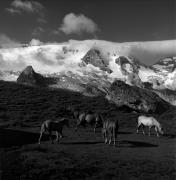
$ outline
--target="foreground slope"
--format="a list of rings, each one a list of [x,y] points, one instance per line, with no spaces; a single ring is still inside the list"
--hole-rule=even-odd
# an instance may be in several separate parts
[[[155,179],[174,180],[176,171],[175,166],[175,145],[176,135],[175,130],[176,126],[175,119],[175,109],[171,109],[161,115],[152,114],[163,126],[165,134],[158,139],[152,130],[151,137],[145,136],[136,133],[137,118],[141,113],[134,113],[121,110],[101,97],[90,97],[84,96],[79,93],[61,89],[55,90],[48,90],[48,88],[42,88],[35,86],[26,86],[10,82],[0,81],[0,163],[1,179],[8,179],[40,179],[89,179],[93,180],[100,179]],[[116,147],[105,145],[102,138],[101,129],[98,128],[96,133],[93,133],[93,127],[81,128],[76,133],[74,130],[74,121],[70,115],[66,111],[66,107],[71,105],[78,108],[83,111],[89,110],[103,113],[104,118],[115,118],[119,120],[118,146]],[[56,119],[63,116],[69,118],[72,126],[63,130],[64,136],[59,144],[51,144],[47,135],[42,139],[42,144],[38,145],[37,143],[42,122],[47,119]]]

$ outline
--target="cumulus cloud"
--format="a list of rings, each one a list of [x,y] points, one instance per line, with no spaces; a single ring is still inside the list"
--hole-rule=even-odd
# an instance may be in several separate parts
[[[6,8],[7,11],[12,14],[21,14],[21,11],[17,9],[11,8]]]
[[[73,13],[70,13],[66,15],[63,20],[63,24],[60,26],[59,30],[63,32],[68,35],[71,34],[82,34],[84,32],[92,34],[95,34],[99,29],[97,24],[91,19],[82,14],[77,15]]]
[[[30,46],[38,46],[43,44],[44,43],[37,39],[32,39],[29,43]]]
[[[37,37],[38,37],[44,32],[46,31],[41,27],[39,26],[35,28],[34,29],[32,33],[32,36]]]
[[[143,42],[129,43],[130,45],[130,51],[128,55],[131,56],[138,58],[140,60],[146,64],[148,64],[149,65],[154,63],[162,58],[172,56],[176,56],[176,50],[175,52],[176,46],[176,40],[165,40],[163,41],[153,41]]]
[[[42,11],[44,7],[43,6],[42,4],[36,1],[31,1],[25,0],[27,1],[18,0],[14,0],[11,4],[11,8],[7,8],[7,10],[8,10],[12,13],[14,13],[24,11],[30,13],[40,13],[40,11]]]
[[[5,9],[10,13],[15,15],[16,14],[23,14],[21,13],[25,12],[29,14],[37,14],[40,16],[37,18],[37,22],[42,23],[46,23],[45,16],[43,10],[44,10],[44,6],[40,3],[36,1],[28,0],[23,1],[21,0],[14,0],[10,5],[10,7]]]
[[[22,44],[19,42],[10,38],[4,34],[0,33],[0,48],[9,48],[20,47]]]

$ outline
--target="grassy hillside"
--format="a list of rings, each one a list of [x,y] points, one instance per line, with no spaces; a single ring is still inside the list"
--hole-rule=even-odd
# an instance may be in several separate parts
[[[2,81],[0,81],[0,123],[7,123],[11,126],[27,126],[36,125],[47,119],[54,119],[58,117],[67,116],[68,112],[65,111],[65,108],[70,105],[71,105],[85,111],[89,110],[94,111],[104,112],[105,114],[110,111],[113,113],[117,111],[115,105],[108,103],[108,101],[101,97],[87,97],[80,94],[65,90],[49,90],[44,88],[40,88],[21,85],[15,83],[11,83]]]
[[[70,179],[88,179],[95,180],[102,179],[106,180],[117,179],[123,180],[130,179],[139,179],[146,180],[150,179],[161,180],[174,180],[176,172],[175,163],[175,146],[176,128],[175,117],[176,113],[175,109],[170,109],[162,115],[158,115],[152,114],[163,124],[165,135],[159,138],[154,135],[154,130],[151,137],[135,134],[138,114],[133,112],[128,112],[123,109],[118,109],[115,105],[110,103],[102,97],[97,98],[82,96],[81,94],[63,90],[50,90],[19,85],[19,84],[0,81],[0,172],[0,179],[5,180],[12,179],[16,180],[20,179],[24,180],[51,179],[59,179],[63,180]],[[37,144],[39,133],[41,123],[46,119],[55,119],[58,117],[68,116],[68,112],[64,109],[70,104],[82,110],[100,111],[107,117],[113,116],[118,119],[120,125],[117,142],[118,146],[116,147],[104,145],[100,129],[94,134],[92,128],[80,128],[76,133],[73,128],[64,128],[64,137],[59,144],[50,144],[47,134],[42,140],[42,145]],[[9,127],[7,129],[2,127]]]

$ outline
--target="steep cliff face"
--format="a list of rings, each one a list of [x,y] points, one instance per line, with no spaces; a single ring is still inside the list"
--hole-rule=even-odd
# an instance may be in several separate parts
[[[126,82],[131,85],[134,85],[139,87],[143,87],[142,81],[141,80],[138,74],[139,72],[139,64],[136,63],[130,59],[124,56],[119,56],[121,57],[117,58],[115,62],[120,66],[120,69],[122,73],[125,77],[126,78]]]
[[[146,89],[144,89],[134,86],[130,86],[121,81],[117,81],[119,80],[115,81],[111,84],[109,94],[105,97],[109,100],[115,103],[116,105],[120,107],[125,106],[132,110],[139,111],[137,112],[154,113],[161,113],[165,111],[168,107],[166,102],[164,101],[157,95],[153,92]]]
[[[35,86],[46,86],[50,84],[53,84],[54,83],[54,79],[53,78],[49,78],[45,77],[40,74],[35,72],[32,66],[27,66],[20,74],[18,78],[17,79],[17,83],[26,85]]]
[[[149,67],[146,66],[125,54],[124,47],[120,44],[96,40],[90,40],[88,41],[71,41],[66,43],[50,44],[45,44],[37,46],[30,46],[8,49],[0,49],[0,80],[11,81],[16,81],[19,83],[28,85],[43,86],[51,88],[59,88],[66,89],[78,92],[82,94],[93,96],[104,95],[110,91],[111,84],[116,80],[120,80],[127,84],[130,89],[138,88],[154,92],[155,89],[157,93],[161,90],[165,89],[176,90],[176,57],[165,58],[161,60],[153,66]],[[149,101],[142,102],[145,100],[139,100],[138,102],[143,106]],[[28,66],[20,75],[18,74],[27,66]],[[165,93],[161,96],[164,100]],[[138,110],[140,106],[136,106]],[[113,98],[116,98],[114,94]],[[136,98],[140,98],[137,95]],[[143,99],[142,94],[141,99]]]
[[[112,73],[112,70],[108,67],[109,63],[108,60],[103,57],[101,53],[98,49],[90,49],[82,59],[83,62],[87,64],[92,64],[93,66],[98,67],[103,71],[110,73],[108,74]]]

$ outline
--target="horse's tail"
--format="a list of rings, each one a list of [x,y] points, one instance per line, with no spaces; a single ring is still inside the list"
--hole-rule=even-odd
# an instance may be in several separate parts
[[[104,119],[101,113],[97,113],[96,120],[97,121],[101,122],[102,124],[104,121]]]
[[[41,131],[41,133],[46,131],[47,129],[45,122],[41,125],[40,133]]]

